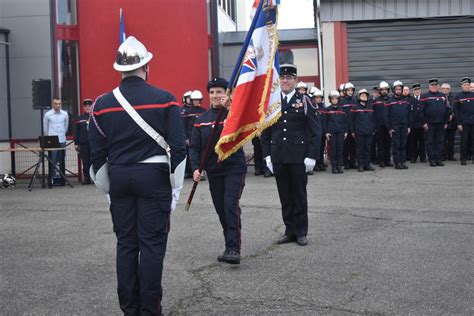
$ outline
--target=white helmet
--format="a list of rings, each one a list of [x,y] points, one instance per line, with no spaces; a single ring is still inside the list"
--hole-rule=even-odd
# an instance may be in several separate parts
[[[393,84],[393,88],[395,88],[397,86],[401,86],[403,89],[403,83],[399,80],[395,81]]]
[[[359,98],[361,94],[366,94],[368,98],[370,96],[369,92],[365,89],[360,89],[357,94],[358,99]]]
[[[121,44],[119,48],[116,56],[116,60],[113,66],[115,70],[122,72],[127,72],[132,71],[141,67],[145,65],[153,58],[153,54],[147,51],[146,47],[134,37],[130,36]]]
[[[344,90],[353,89],[355,89],[355,86],[350,82],[346,83],[344,86]]]
[[[323,92],[319,89],[316,87],[311,87],[309,92],[309,96],[313,98],[317,96],[323,97]]]
[[[190,96],[191,100],[202,100],[203,98],[203,97],[202,93],[198,90],[194,90],[191,94]]]
[[[2,179],[1,183],[1,187],[6,188],[14,188],[16,184],[16,179],[12,176],[8,174],[5,174]]]
[[[344,89],[345,83],[341,83],[343,84],[340,84],[339,89],[339,91],[343,91]]]
[[[306,83],[301,81],[297,83],[296,87],[297,89],[302,88],[306,89],[308,88]]]
[[[187,91],[183,94],[182,99],[182,101],[185,102],[187,97],[190,97],[192,93],[192,91]]]
[[[335,97],[339,98],[340,96],[339,92],[337,90],[334,90],[330,91],[330,92],[328,97],[331,98]]]
[[[388,83],[385,81],[381,81],[379,84],[379,89],[388,89],[390,88]]]

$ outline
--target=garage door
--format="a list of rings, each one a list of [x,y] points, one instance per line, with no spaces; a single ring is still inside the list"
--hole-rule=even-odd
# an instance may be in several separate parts
[[[348,46],[349,78],[356,86],[370,88],[383,79],[391,83],[398,79],[409,85],[415,82],[422,82],[422,87],[426,90],[428,78],[437,77],[442,82],[449,82],[455,91],[459,91],[459,79],[465,76],[474,77],[474,18],[403,20],[378,22],[349,22],[347,26]]]

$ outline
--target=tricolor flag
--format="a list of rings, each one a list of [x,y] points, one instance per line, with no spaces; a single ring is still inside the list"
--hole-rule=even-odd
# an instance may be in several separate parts
[[[120,44],[122,44],[126,39],[125,29],[124,22],[124,17],[122,8],[120,8],[120,32],[119,30],[120,36]]]
[[[258,7],[257,11],[243,46],[240,58],[230,82],[235,84],[232,105],[219,140],[215,148],[220,160],[224,160],[235,152],[256,136],[260,135],[263,130],[277,121],[281,113],[281,102],[279,76],[278,49],[277,16],[277,8],[275,0],[262,0]],[[234,79],[238,73],[238,79]]]

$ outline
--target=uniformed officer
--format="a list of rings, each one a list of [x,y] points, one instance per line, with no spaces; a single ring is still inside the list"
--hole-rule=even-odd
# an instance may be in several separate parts
[[[340,96],[338,91],[334,90],[328,95],[330,104],[326,109],[323,116],[323,129],[328,142],[330,143],[330,158],[332,173],[337,174],[344,172],[342,168],[343,164],[343,156],[344,140],[347,136],[349,128],[349,122],[347,114],[339,103]]]
[[[187,107],[186,110],[182,110],[181,114],[183,118],[183,122],[184,124],[186,141],[188,157],[186,168],[185,178],[193,178],[193,173],[189,156],[189,147],[192,134],[197,117],[206,111],[201,105],[203,98],[201,91],[197,90],[193,90],[189,97],[191,101],[191,106]]]
[[[377,156],[377,144],[375,140],[375,133],[372,141],[371,152],[371,161],[373,164],[377,164],[378,163]],[[378,98],[380,95],[379,88],[378,90],[378,85],[374,85],[372,89],[371,97],[369,98],[369,102],[372,104],[376,98]]]
[[[244,187],[247,168],[244,152],[242,148],[223,161],[219,161],[215,151],[211,150],[203,168],[207,173],[212,200],[221,224],[225,240],[225,252],[217,257],[217,261],[232,264],[239,264],[241,247],[241,212],[239,201]],[[211,141],[214,148],[221,134],[231,103],[229,97],[225,94],[228,83],[225,79],[217,77],[208,82],[207,87],[211,104],[210,109],[198,117],[193,131],[190,148],[190,155],[193,172],[194,181],[200,181],[202,176],[199,172],[199,167],[203,158],[203,154],[208,143],[213,127],[217,124],[217,132]],[[221,106],[223,112],[219,120],[217,120]]]
[[[377,85],[372,88],[372,93],[370,98],[369,101],[373,101],[374,100],[380,96],[380,93],[378,85]]]
[[[88,130],[90,115],[90,108],[92,104],[92,99],[83,99],[83,113],[77,119],[75,123],[74,136],[74,142],[76,151],[79,153],[82,165],[83,174],[82,177],[82,184],[91,184],[91,181],[89,173],[90,165],[90,150],[88,138]]]
[[[344,141],[343,160],[345,169],[353,169],[357,168],[356,163],[356,146],[355,141],[351,134],[348,134]],[[341,106],[349,117],[351,109],[357,104],[357,100],[354,94],[355,92],[355,87],[350,81],[344,85],[344,92],[345,96],[341,97],[339,101]]]
[[[443,151],[443,160],[456,161],[456,159],[454,156],[454,151],[455,139],[457,128],[457,124],[454,113],[454,98],[451,92],[451,87],[449,83],[443,83],[441,86],[441,91],[444,95],[446,97],[449,114],[448,125],[445,131],[445,139]]]
[[[323,117],[326,106],[324,103],[324,94],[321,90],[316,87],[311,87],[309,95],[313,102],[314,107],[315,106],[318,117],[322,118]],[[314,171],[326,171],[327,166],[324,162],[324,155],[326,147],[326,139],[325,132],[326,131],[322,130],[321,137],[321,141],[319,155],[317,159],[316,164]]]
[[[427,133],[427,147],[429,162],[431,167],[444,166],[442,162],[442,153],[444,141],[445,128],[447,127],[449,112],[446,98],[439,90],[438,79],[434,78],[429,80],[429,91],[421,96],[420,100],[420,104],[423,109],[424,124],[424,128]]]
[[[170,212],[175,205],[183,181],[186,155],[185,141],[179,104],[171,94],[146,83],[149,71],[149,63],[153,56],[135,37],[130,36],[119,47],[113,68],[123,74],[119,88],[98,98],[92,110],[89,134],[93,180],[96,176],[96,185],[102,181],[101,171],[108,166],[108,174],[110,178],[110,211],[112,216],[113,228],[117,238],[117,263],[118,294],[120,307],[125,315],[160,315],[162,311],[161,303],[162,293],[161,280],[170,222]],[[139,117],[132,118],[122,105],[127,102],[148,126],[162,137],[155,140],[137,122]],[[167,156],[166,144],[171,155]]]
[[[368,100],[369,96],[369,92],[365,89],[360,89],[357,94],[358,103],[353,108],[350,113],[349,125],[350,131],[355,140],[357,147],[357,156],[358,170],[359,172],[368,171],[372,171],[376,170],[371,165],[371,146],[375,129],[375,118],[374,111],[371,104]]]
[[[422,163],[426,163],[425,140],[425,131],[423,127],[423,110],[421,107],[419,102],[421,94],[421,86],[418,82],[412,85],[413,95],[410,99],[411,116],[409,140],[409,156],[411,163],[416,163],[418,157]]]
[[[386,81],[381,81],[379,84],[380,97],[376,98],[372,103],[374,109],[376,124],[376,131],[377,153],[377,159],[380,167],[393,167],[393,164],[391,162],[391,140],[388,128],[386,125],[385,114],[385,103],[388,101],[389,85]]]
[[[307,96],[301,95],[295,90],[297,79],[297,66],[290,64],[281,64],[280,69],[280,79],[282,95],[281,116],[276,123],[262,133],[262,149],[269,168],[273,170],[275,176],[282,209],[282,215],[285,226],[285,234],[278,240],[278,244],[282,244],[296,241],[300,246],[306,246],[308,229],[307,180],[307,172],[311,171],[315,166],[320,144],[321,130],[321,124]]]
[[[403,84],[399,79],[393,83],[393,95],[389,97],[388,101],[385,104],[385,117],[386,121],[385,125],[388,126],[390,135],[392,139],[392,144],[393,160],[395,165],[395,169],[409,169],[405,164],[406,158],[406,152],[407,136],[410,131],[409,125],[411,108],[410,106],[409,99],[402,96]]]
[[[466,161],[468,157],[468,145],[471,144],[471,153],[474,152],[474,91],[470,91],[471,79],[467,77],[461,79],[461,84],[462,92],[455,97],[454,104],[455,113],[458,124],[458,128],[461,133],[461,165],[467,165]]]

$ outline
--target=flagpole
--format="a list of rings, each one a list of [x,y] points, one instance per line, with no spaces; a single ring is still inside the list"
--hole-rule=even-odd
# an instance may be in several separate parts
[[[226,95],[229,96],[234,88],[237,78],[238,73],[239,73],[242,66],[243,59],[247,50],[248,46],[257,22],[258,18],[263,6],[263,3],[268,0],[262,0],[260,2],[251,25],[247,33],[246,38],[243,44],[237,60],[236,67],[234,68],[230,81],[229,79],[228,87],[226,90]],[[203,169],[209,155],[212,146],[211,144],[217,131],[218,124],[222,116],[224,107],[221,106],[217,114],[216,120],[210,135],[208,139],[207,144],[198,169],[199,173],[202,174]],[[200,181],[194,181],[192,188],[185,207],[185,211],[189,211],[192,201],[198,185]]]

